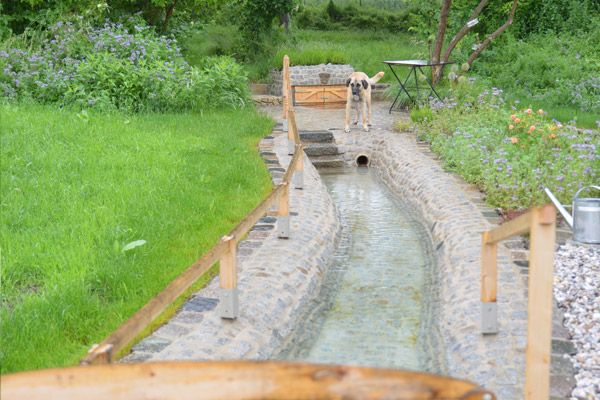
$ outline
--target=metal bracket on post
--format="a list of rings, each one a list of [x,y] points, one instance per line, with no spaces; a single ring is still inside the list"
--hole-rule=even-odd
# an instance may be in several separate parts
[[[291,139],[292,140],[288,139],[288,155],[292,155],[294,154],[295,146],[296,145],[295,140]]]
[[[287,134],[289,129],[289,120],[287,119],[283,119],[282,124],[282,131]]]
[[[303,178],[303,146],[301,145],[297,145],[299,152],[299,158],[296,163],[295,167],[294,178],[294,183],[295,189],[299,189],[302,190],[304,185],[303,184],[304,179]]]
[[[290,198],[289,197],[290,192],[289,187],[290,185],[286,183],[281,183],[281,185],[284,185],[284,192],[281,196],[278,201],[278,208],[277,229],[279,238],[289,238],[290,226],[289,203]]]
[[[220,314],[221,318],[231,319],[235,319],[239,314],[238,289],[237,287],[232,289],[228,289],[220,288],[219,293],[219,304]]]
[[[482,320],[481,332],[484,334],[494,334],[498,333],[497,310],[497,302],[481,302],[482,307],[481,310],[481,322]]]
[[[221,239],[222,242],[226,243],[227,247],[220,260],[220,269],[219,273],[220,285],[219,296],[220,300],[219,305],[219,310],[221,318],[234,319],[239,315],[237,282],[237,241],[234,236],[223,236]]]

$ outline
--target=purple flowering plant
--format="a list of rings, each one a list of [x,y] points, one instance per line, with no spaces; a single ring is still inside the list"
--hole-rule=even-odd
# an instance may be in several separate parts
[[[486,196],[487,202],[508,216],[550,202],[542,189],[549,187],[565,205],[570,203],[577,190],[582,187],[600,183],[600,130],[582,129],[577,127],[574,121],[562,123],[552,118],[542,109],[521,108],[519,104],[507,104],[502,97],[502,89],[492,88],[479,93],[468,91],[454,91],[453,96],[442,102],[431,98],[429,105],[433,117],[416,122],[411,128],[421,140],[429,142],[432,149],[442,157],[446,168],[461,175],[465,180],[476,185]]]
[[[240,107],[246,104],[248,97],[246,72],[233,60],[227,57],[207,58],[202,68],[189,65],[183,57],[175,39],[157,35],[139,16],[130,16],[125,21],[113,22],[106,20],[103,26],[96,28],[81,20],[59,22],[52,26],[38,45],[31,48],[9,47],[0,50],[0,96],[12,101],[34,102],[64,106],[71,105],[84,108],[116,109],[130,112],[147,111],[179,111],[222,106]]]

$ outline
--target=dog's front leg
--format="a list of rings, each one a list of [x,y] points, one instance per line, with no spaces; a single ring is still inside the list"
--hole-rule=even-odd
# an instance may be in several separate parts
[[[363,98],[362,104],[362,113],[363,125],[363,129],[365,132],[369,132],[369,128],[367,124],[367,102],[366,98]],[[358,119],[357,117],[357,121],[358,123]],[[358,113],[357,116],[358,118]]]
[[[346,133],[350,132],[349,121],[350,123],[350,118],[351,106],[352,100],[350,99],[347,100],[346,109],[345,127],[345,131]]]

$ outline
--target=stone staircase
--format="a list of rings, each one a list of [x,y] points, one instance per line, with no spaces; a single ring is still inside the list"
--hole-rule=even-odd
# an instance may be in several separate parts
[[[309,158],[312,164],[317,168],[321,168],[342,167],[344,164],[343,154],[339,152],[338,147],[336,146],[334,137],[331,132],[324,130],[317,131],[299,131],[300,140],[304,147],[304,151]]]

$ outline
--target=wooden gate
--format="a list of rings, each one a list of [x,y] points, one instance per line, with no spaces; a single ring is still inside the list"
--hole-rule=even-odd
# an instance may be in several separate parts
[[[292,91],[294,105],[305,106],[320,108],[341,108],[345,107],[347,89],[345,85],[316,85],[312,86],[293,86]]]

